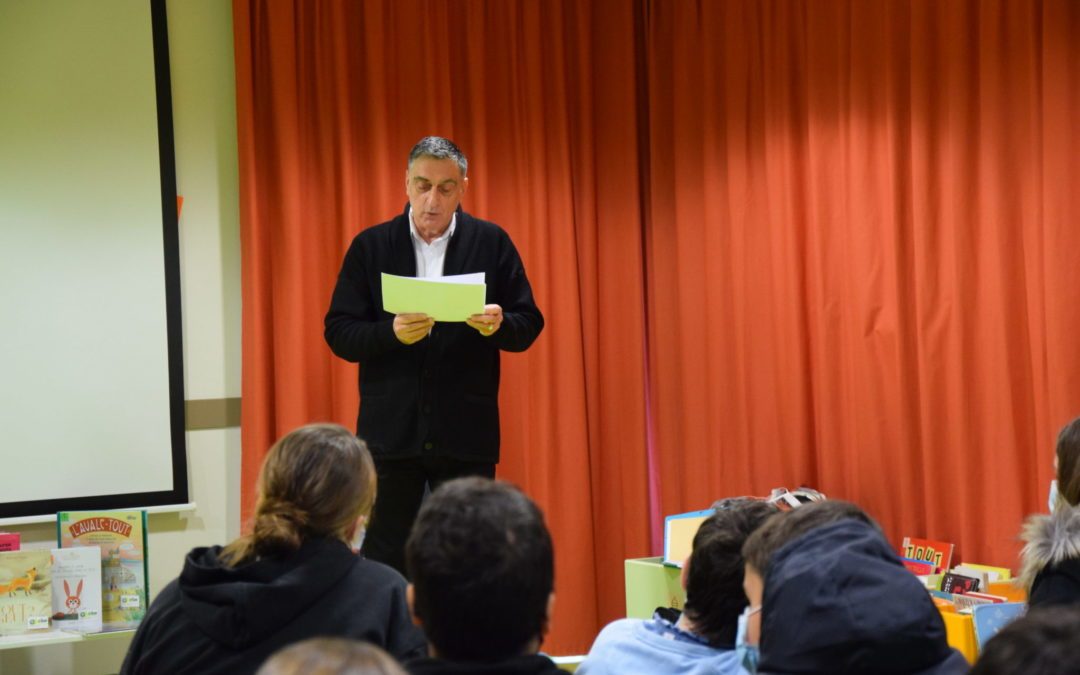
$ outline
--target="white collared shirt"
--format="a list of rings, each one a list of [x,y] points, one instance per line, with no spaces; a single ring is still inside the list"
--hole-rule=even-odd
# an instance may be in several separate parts
[[[450,224],[444,234],[435,239],[431,243],[426,242],[417,229],[412,217],[411,207],[409,213],[410,231],[416,259],[417,277],[435,278],[443,276],[444,263],[448,244],[456,228],[456,212],[452,217]]]

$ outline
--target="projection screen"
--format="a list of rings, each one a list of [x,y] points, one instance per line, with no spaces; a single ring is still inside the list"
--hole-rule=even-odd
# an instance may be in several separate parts
[[[164,0],[0,0],[0,434],[0,519],[93,508],[129,508],[187,502],[188,498],[184,432],[177,212]]]

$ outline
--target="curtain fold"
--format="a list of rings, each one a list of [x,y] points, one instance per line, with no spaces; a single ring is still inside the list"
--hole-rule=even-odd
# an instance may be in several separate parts
[[[649,374],[657,438],[662,512],[699,508],[719,494],[763,493],[775,485],[810,485],[865,506],[895,542],[905,534],[955,541],[961,559],[1015,565],[1020,519],[1044,503],[1057,429],[1080,411],[1076,342],[1068,338],[1077,326],[1077,190],[1078,126],[1074,108],[1078,49],[1070,44],[1080,12],[1074,2],[808,2],[652,3],[647,27],[651,208],[647,215]]]
[[[420,136],[437,133],[456,140],[471,158],[466,210],[504,225],[522,254],[548,327],[529,352],[503,355],[503,456],[498,475],[522,486],[543,507],[556,541],[558,603],[548,651],[584,654],[601,624],[624,614],[622,561],[658,550],[661,515],[706,508],[715,498],[807,484],[865,506],[894,541],[907,534],[955,541],[964,560],[1015,566],[1016,532],[1025,513],[1043,508],[1057,429],[1080,410],[1080,303],[1080,124],[1080,4],[1068,0],[908,2],[565,0],[507,2],[234,0],[243,271],[243,504],[250,514],[258,468],[272,440],[302,423],[329,419],[353,427],[358,403],[356,367],[335,359],[322,341],[322,320],[345,248],[355,234],[403,209],[405,154]]]

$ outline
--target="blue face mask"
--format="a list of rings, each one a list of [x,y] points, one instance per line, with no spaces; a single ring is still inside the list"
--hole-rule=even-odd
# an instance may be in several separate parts
[[[1050,486],[1048,500],[1048,504],[1050,513],[1054,512],[1056,503],[1058,500],[1058,483],[1056,479],[1051,481]]]
[[[735,640],[735,649],[740,658],[743,667],[750,673],[756,673],[760,656],[758,645],[751,645],[746,642],[747,629],[749,620],[751,615],[761,610],[760,606],[752,608],[748,605],[740,615],[737,622],[737,632]]]

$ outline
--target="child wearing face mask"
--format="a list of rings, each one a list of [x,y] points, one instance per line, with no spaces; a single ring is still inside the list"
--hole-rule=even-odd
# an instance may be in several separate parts
[[[692,553],[684,565],[682,579],[687,595],[684,611],[675,621],[659,612],[650,620],[622,619],[609,624],[600,634],[577,672],[586,675],[655,675],[659,673],[685,675],[739,675],[752,671],[753,657],[746,652],[743,612],[748,602],[743,591],[743,562],[740,551],[744,540],[767,518],[777,512],[776,507],[763,501],[749,498],[722,500],[714,506],[716,512],[701,525],[693,541]]]
[[[1030,607],[1080,603],[1080,511],[1077,507],[1080,502],[1080,417],[1064,426],[1058,437],[1055,456],[1056,479],[1051,482],[1049,501],[1050,515],[1038,515],[1030,517],[1022,530],[1021,537],[1026,543],[1021,555],[1022,563],[1021,582],[1028,591]]]
[[[861,508],[848,502],[825,500],[770,519],[749,538],[742,549],[746,565],[744,585],[750,605],[745,612],[746,642],[760,647],[757,675],[773,673],[802,673],[806,675],[833,675],[837,673],[873,673],[877,675],[960,675],[968,671],[967,660],[948,645],[943,620],[920,582],[903,565],[874,522]],[[753,658],[755,650],[746,651]]]

